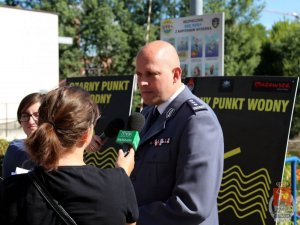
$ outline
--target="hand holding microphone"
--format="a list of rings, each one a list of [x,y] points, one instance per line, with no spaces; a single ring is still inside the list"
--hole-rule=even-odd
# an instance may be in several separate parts
[[[117,143],[122,144],[122,149],[120,149],[118,153],[118,157],[116,163],[116,167],[121,167],[124,169],[128,176],[130,175],[134,167],[134,158],[135,150],[137,149],[140,140],[139,133],[142,129],[145,123],[145,119],[143,115],[140,113],[132,113],[128,119],[127,126],[127,130],[120,130],[116,140]]]
[[[142,129],[145,123],[145,118],[141,113],[135,112],[129,116],[127,124],[127,130],[123,130],[121,129],[118,134],[116,141],[117,143],[122,144],[122,148],[125,154],[125,156],[131,147],[135,150],[137,150],[139,143],[140,140],[139,133]]]
[[[135,152],[133,148],[130,148],[128,152],[125,155],[125,152],[121,149],[119,150],[117,160],[115,164],[115,166],[116,168],[121,167],[123,168],[129,177],[134,167],[134,162],[135,164],[134,158]]]

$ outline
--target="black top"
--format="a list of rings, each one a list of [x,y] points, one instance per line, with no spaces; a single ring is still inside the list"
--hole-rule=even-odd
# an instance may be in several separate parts
[[[136,221],[138,217],[138,210],[134,191],[130,180],[123,169],[100,169],[96,167],[87,165],[85,166],[66,166],[60,167],[56,170],[48,173],[42,171],[39,177],[50,193],[64,208],[76,222],[79,225],[111,225],[121,225],[127,223],[132,223]],[[32,184],[27,174],[21,174],[8,177],[0,184],[0,225],[13,224],[31,225],[44,224],[61,224],[59,218],[45,201]]]

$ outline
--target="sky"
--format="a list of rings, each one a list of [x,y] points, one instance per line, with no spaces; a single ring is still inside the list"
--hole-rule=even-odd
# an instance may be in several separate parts
[[[295,20],[295,16],[293,16],[290,14],[297,13],[300,23],[300,0],[265,0],[266,4],[265,8],[261,15],[259,22],[263,24],[267,29],[271,29],[273,24],[279,21],[285,20],[284,19],[284,18],[292,21]]]
[[[261,16],[259,22],[263,24],[267,29],[271,29],[273,24],[276,22],[284,20],[284,18],[290,20],[295,20],[295,16],[292,16],[293,13],[297,13],[295,14],[299,16],[299,23],[300,21],[300,0],[264,0],[266,3],[266,5],[264,10],[261,14]],[[4,0],[0,0],[0,2],[4,2]],[[259,2],[262,2],[263,0],[259,0]]]

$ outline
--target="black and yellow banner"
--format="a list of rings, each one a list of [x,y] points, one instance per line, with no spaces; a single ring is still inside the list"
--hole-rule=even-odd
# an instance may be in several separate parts
[[[131,110],[133,90],[133,82],[134,76],[102,76],[100,77],[81,77],[67,78],[67,84],[73,86],[79,86],[91,93],[92,99],[97,103],[101,113],[101,117],[95,127],[95,133],[100,136],[110,122],[116,119],[120,119],[124,121],[125,128]],[[101,149],[101,150],[95,153],[89,153],[85,152],[85,163],[93,165],[103,168],[109,168],[114,167],[116,156],[117,158],[117,150],[121,147],[115,143],[115,138],[110,138]]]
[[[252,77],[210,77],[188,78],[184,81],[190,88],[192,92],[209,104],[217,115],[221,124],[224,134],[225,147],[224,170],[222,183],[218,198],[218,204],[220,224],[233,225],[239,224],[248,225],[260,225],[275,224],[274,215],[274,196],[273,191],[281,182],[288,140],[291,121],[298,81],[298,78],[273,77]]]

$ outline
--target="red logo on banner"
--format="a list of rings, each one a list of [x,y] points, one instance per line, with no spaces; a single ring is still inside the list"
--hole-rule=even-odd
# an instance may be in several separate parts
[[[253,83],[253,90],[260,91],[276,91],[289,92],[292,90],[293,84],[294,83],[287,81],[289,82],[279,81],[270,81],[254,80]]]

